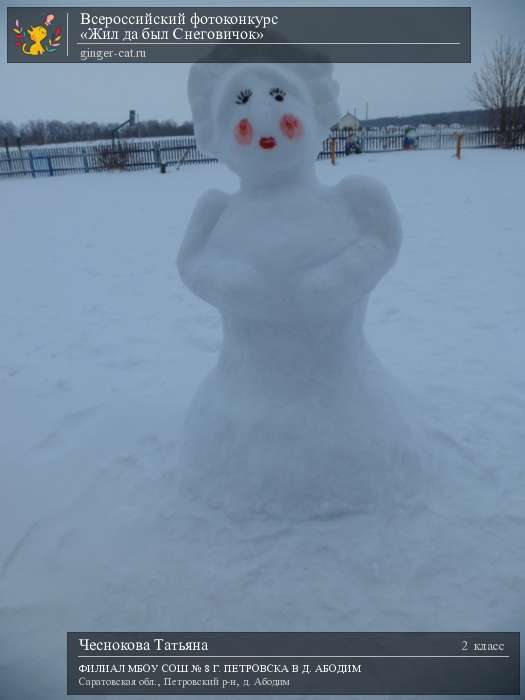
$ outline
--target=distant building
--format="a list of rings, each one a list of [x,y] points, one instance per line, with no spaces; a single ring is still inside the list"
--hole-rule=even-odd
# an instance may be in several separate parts
[[[350,129],[357,130],[361,128],[361,124],[357,117],[348,111],[333,125],[333,129]]]

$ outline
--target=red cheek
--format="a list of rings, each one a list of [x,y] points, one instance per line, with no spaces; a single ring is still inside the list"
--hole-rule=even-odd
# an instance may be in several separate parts
[[[282,132],[287,138],[292,139],[298,139],[302,137],[304,132],[302,124],[298,117],[292,114],[286,114],[281,117],[280,123],[280,128]]]
[[[253,127],[248,119],[244,118],[237,123],[234,130],[235,137],[238,143],[242,145],[248,145],[251,143],[253,136]]]

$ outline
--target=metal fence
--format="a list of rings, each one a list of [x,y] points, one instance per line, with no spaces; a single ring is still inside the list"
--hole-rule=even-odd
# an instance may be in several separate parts
[[[199,151],[193,136],[154,140],[122,141],[114,147],[110,144],[65,145],[61,146],[5,148],[0,155],[0,176],[11,177],[23,176],[46,177],[74,173],[88,173],[112,170],[130,170],[179,168],[183,165],[211,163],[217,160]],[[395,129],[381,132],[369,131],[355,133],[352,138],[357,141],[362,152],[369,153],[404,150],[404,130]],[[415,146],[416,150],[445,149],[454,149],[458,134],[450,130],[421,131],[416,137]],[[462,148],[481,148],[502,146],[501,135],[496,129],[464,131]],[[345,130],[332,130],[328,138],[324,140],[322,149],[318,155],[319,159],[331,157],[335,149],[336,158],[344,155],[349,133]],[[514,148],[525,148],[525,129],[513,131],[511,142],[504,144]]]
[[[462,131],[455,131],[451,129],[441,129],[417,131],[415,138],[415,150],[429,150],[448,149],[452,150],[456,147],[458,132],[463,134],[462,148],[475,148],[498,147],[504,145],[514,148],[525,148],[525,128],[514,130],[510,138],[510,142],[504,141],[501,132],[495,129],[474,129]],[[360,143],[362,152],[372,153],[404,150],[405,134],[403,129],[392,129],[384,132],[365,131],[360,137],[356,131],[355,139]],[[331,157],[331,142],[334,138],[336,142],[336,156],[345,155],[345,145],[349,134],[344,130],[332,130],[329,137],[323,143],[323,149],[318,157],[322,158]]]

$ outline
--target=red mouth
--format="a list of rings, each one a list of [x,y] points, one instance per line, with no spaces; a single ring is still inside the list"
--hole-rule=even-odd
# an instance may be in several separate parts
[[[264,149],[271,149],[275,147],[276,145],[276,141],[274,137],[261,137],[259,141],[259,145]]]

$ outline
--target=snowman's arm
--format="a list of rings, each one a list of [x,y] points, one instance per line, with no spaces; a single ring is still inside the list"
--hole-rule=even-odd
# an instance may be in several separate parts
[[[241,312],[249,311],[252,304],[264,297],[264,284],[255,268],[247,263],[230,256],[209,251],[207,244],[209,237],[221,215],[228,205],[231,196],[217,190],[206,191],[197,203],[189,224],[177,258],[177,266],[182,280],[196,295],[218,308],[227,308]]]
[[[191,217],[177,257],[177,265],[181,278],[185,281],[192,263],[197,255],[203,250],[209,235],[223,211],[227,207],[230,195],[215,189],[211,189],[203,193],[197,202]]]
[[[337,186],[338,193],[348,207],[349,214],[356,224],[357,232],[361,245],[369,243],[380,247],[384,255],[383,263],[385,272],[393,265],[396,259],[401,245],[402,231],[398,211],[386,186],[374,178],[358,175],[345,177]]]
[[[312,308],[329,309],[335,310],[369,293],[395,262],[401,244],[401,227],[398,213],[386,188],[380,183],[369,177],[350,176],[341,181],[337,187],[338,193],[348,208],[349,224],[349,238],[348,247],[323,264],[308,270],[304,275],[300,289],[307,304]]]

